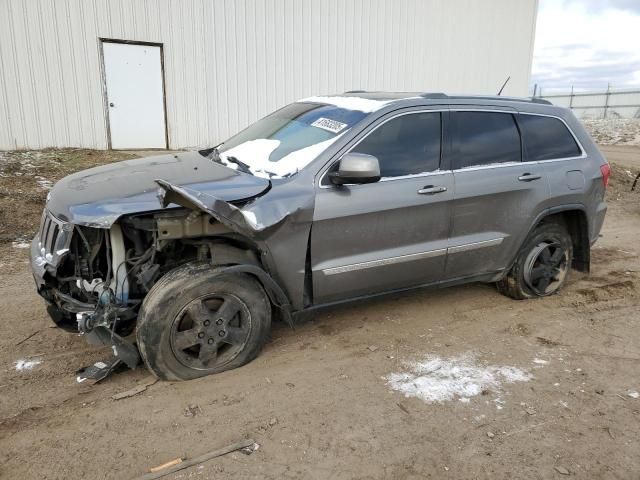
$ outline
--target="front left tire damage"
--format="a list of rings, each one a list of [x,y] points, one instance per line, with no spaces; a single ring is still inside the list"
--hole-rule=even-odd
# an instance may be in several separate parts
[[[149,370],[157,377],[164,380],[188,380],[240,367],[254,359],[260,352],[267,338],[271,323],[271,304],[262,286],[249,274],[224,272],[208,263],[193,262],[174,269],[159,280],[146,297],[140,309],[136,330],[136,337],[141,356]]]

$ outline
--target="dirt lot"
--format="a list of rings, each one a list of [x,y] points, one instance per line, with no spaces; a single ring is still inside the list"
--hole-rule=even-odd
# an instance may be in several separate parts
[[[574,273],[561,295],[542,300],[518,302],[500,296],[491,285],[477,285],[417,292],[324,311],[292,331],[276,324],[266,349],[256,361],[238,370],[186,383],[155,383],[137,396],[116,401],[110,397],[148,379],[145,369],[120,373],[97,385],[76,384],[74,371],[109,354],[86,346],[82,338],[50,327],[42,303],[35,293],[22,240],[34,232],[45,192],[33,173],[16,182],[5,167],[13,161],[5,155],[0,178],[0,308],[3,325],[0,340],[0,477],[9,479],[76,478],[135,478],[154,466],[179,457],[194,457],[249,436],[261,446],[250,456],[235,452],[167,478],[395,478],[574,478],[637,479],[640,471],[640,258],[640,191],[630,192],[632,178],[640,169],[640,147],[602,147],[614,167],[608,214],[602,236],[593,252],[593,268],[590,276]],[[84,152],[68,163],[64,154],[54,152],[63,168],[41,175],[49,181],[84,164],[85,158],[112,161],[113,155]],[[406,397],[390,387],[393,380],[408,390],[423,387],[422,398]],[[422,370],[405,362],[426,360]]]

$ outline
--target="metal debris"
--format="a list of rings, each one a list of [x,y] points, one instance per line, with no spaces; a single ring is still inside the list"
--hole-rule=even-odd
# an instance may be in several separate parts
[[[77,383],[82,383],[88,380],[90,384],[95,384],[103,380],[120,368],[125,368],[123,361],[116,357],[112,357],[112,358],[102,361],[95,362],[94,364],[80,369],[76,371],[76,379]]]

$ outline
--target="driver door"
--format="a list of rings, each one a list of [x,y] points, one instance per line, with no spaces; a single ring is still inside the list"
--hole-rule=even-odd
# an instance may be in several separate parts
[[[443,147],[443,123],[448,113],[437,111],[415,111],[383,118],[367,131],[349,151],[374,155],[379,159],[382,179],[378,183],[338,186],[332,185],[325,174],[317,187],[310,253],[313,278],[313,302],[317,304],[328,303],[388,291],[439,282],[444,275],[454,185],[452,172],[441,163]]]

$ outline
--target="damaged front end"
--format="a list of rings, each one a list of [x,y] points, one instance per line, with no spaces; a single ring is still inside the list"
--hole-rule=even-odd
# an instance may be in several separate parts
[[[160,277],[169,271],[187,262],[202,261],[218,265],[238,265],[253,266],[255,275],[260,276],[260,253],[251,237],[257,232],[245,220],[238,207],[219,199],[215,211],[206,208],[196,208],[180,197],[181,188],[162,185],[159,191],[162,211],[134,213],[121,217],[106,228],[74,224],[61,220],[45,209],[39,231],[32,243],[31,254],[32,269],[39,294],[46,300],[48,313],[57,325],[66,330],[81,333],[90,344],[111,346],[116,356],[131,368],[141,362],[137,347],[125,338],[134,331],[138,312],[143,300]],[[276,305],[288,305],[288,301],[280,288],[269,278],[261,278]],[[175,207],[165,209],[170,203]]]
[[[38,293],[46,300],[48,313],[58,326],[69,331],[81,333],[90,344],[111,346],[116,359],[132,368],[140,364],[140,355],[133,336],[139,311],[146,296],[163,275],[189,262],[206,262],[220,270],[251,275],[260,282],[281,319],[292,326],[291,303],[288,296],[273,275],[273,260],[269,252],[282,243],[278,233],[287,234],[288,230],[280,228],[292,214],[291,205],[296,205],[286,188],[270,202],[259,201],[271,188],[271,182],[231,171],[218,172],[219,178],[215,181],[226,198],[212,195],[209,182],[186,186],[159,179],[154,181],[155,186],[133,196],[76,204],[70,203],[72,179],[66,181],[69,185],[58,185],[44,211],[40,228],[31,246],[31,262]],[[296,229],[295,234],[301,248],[306,248],[309,229]],[[244,185],[243,189],[228,191],[236,182]],[[98,191],[91,191],[91,198],[98,197]],[[298,289],[299,278],[291,280]]]
[[[115,354],[131,367],[135,367],[139,362],[137,348],[122,338],[133,331],[138,308],[141,300],[130,297],[128,274],[147,272],[153,256],[153,248],[139,252],[128,250],[125,245],[123,230],[120,225],[114,224],[108,229],[93,228],[75,225],[58,219],[45,208],[39,230],[31,245],[31,260],[33,273],[39,294],[47,301],[47,310],[53,321],[64,330],[80,332],[85,335],[89,343],[96,345],[113,345]]]

